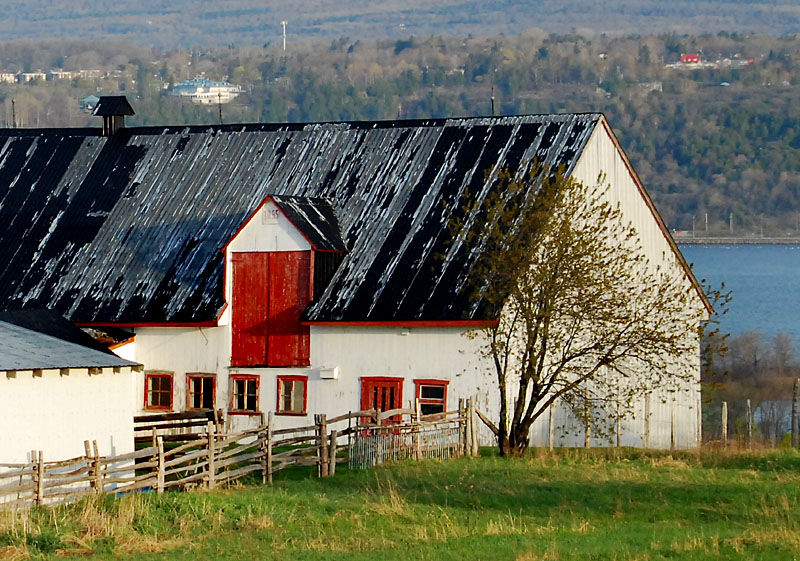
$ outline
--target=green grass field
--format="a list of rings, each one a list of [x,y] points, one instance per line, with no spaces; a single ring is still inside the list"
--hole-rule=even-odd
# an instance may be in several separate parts
[[[317,480],[308,472],[281,473],[274,486],[247,485],[211,492],[139,494],[118,499],[99,498],[57,508],[0,514],[0,559],[53,558],[76,555],[102,559],[182,559],[471,560],[515,560],[800,559],[800,455],[792,451],[757,454],[719,453],[675,454],[593,450],[560,452],[553,456],[535,452],[521,460],[505,460],[487,452],[482,458],[394,465],[360,473],[339,472],[334,479]]]

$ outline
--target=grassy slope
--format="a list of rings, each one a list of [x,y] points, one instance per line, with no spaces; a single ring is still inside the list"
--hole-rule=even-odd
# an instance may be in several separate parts
[[[95,552],[96,558],[109,559],[127,552],[129,559],[317,559],[380,560],[431,559],[442,560],[493,559],[795,559],[800,550],[800,455],[791,452],[750,456],[733,455],[673,456],[628,452],[623,458],[566,451],[553,458],[532,456],[522,461],[508,461],[494,456],[440,463],[407,464],[358,473],[343,473],[330,480],[317,480],[301,474],[277,482],[273,488],[253,486],[210,493],[140,495],[116,501],[94,501],[4,518],[0,522],[0,558],[31,554],[38,557]]]

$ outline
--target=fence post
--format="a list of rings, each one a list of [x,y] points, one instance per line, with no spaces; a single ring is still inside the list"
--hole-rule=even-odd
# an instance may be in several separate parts
[[[318,455],[318,477],[328,477],[328,461],[327,430],[326,414],[315,415],[315,421],[317,437]]]
[[[328,476],[331,477],[335,476],[336,464],[338,430],[332,430],[330,436],[329,457],[329,461]]]
[[[673,397],[672,405],[671,409],[670,428],[670,450],[674,451],[676,447],[676,416],[677,402],[675,401],[676,397]]]
[[[91,445],[89,440],[84,440],[84,448],[88,466],[91,474],[93,472],[93,465],[92,456]],[[90,488],[94,490],[96,486],[96,482],[93,477],[89,481]]]
[[[620,402],[621,397],[620,394],[620,383],[619,378],[617,378],[616,385],[615,413],[615,422],[616,444],[615,442],[616,448],[621,448],[621,425]]]
[[[215,424],[210,421],[207,424],[207,445],[208,459],[207,472],[208,476],[207,481],[207,485],[209,489],[214,489],[216,484],[215,479],[215,441],[216,437],[215,434]]]
[[[415,398],[415,409],[416,425],[414,428],[414,450],[415,458],[418,462],[422,458],[421,441],[421,431],[422,427],[421,414],[421,408],[419,398]]]
[[[589,400],[589,392],[587,388],[584,393],[585,393],[585,409],[584,413],[585,417],[584,421],[585,427],[585,431],[584,448],[591,448],[591,414]]]
[[[747,398],[746,402],[747,412],[747,445],[749,450],[752,450],[752,430],[753,422],[752,415],[751,400]]]
[[[273,420],[273,413],[271,410],[268,414],[268,420],[265,438],[265,461],[262,476],[262,480],[271,484],[273,483],[272,472],[272,442]]]
[[[644,448],[646,449],[650,447],[650,429],[651,407],[651,394],[647,393],[645,396],[644,410],[645,408],[644,417]]]
[[[472,455],[474,436],[473,432],[474,428],[472,424],[472,411],[473,405],[471,396],[466,399],[465,420],[466,437],[465,446],[465,455]]]
[[[472,429],[472,434],[473,438],[472,443],[472,456],[476,457],[480,456],[480,451],[479,432],[478,430],[479,426],[477,416],[477,406],[478,398],[477,400],[477,393],[472,399],[472,405],[470,411],[470,421]]]
[[[165,486],[165,459],[163,441],[163,437],[157,436],[157,455],[157,475],[156,488],[158,494],[162,494]]]
[[[38,506],[43,504],[44,492],[44,466],[43,453],[40,449],[38,452],[38,459],[36,467],[37,478],[36,491],[36,505]]]
[[[103,493],[104,487],[102,483],[100,458],[98,445],[96,440],[93,440],[92,444],[93,446],[93,458],[92,467],[94,484],[94,488],[97,493]]]
[[[555,404],[551,403],[549,406],[549,415],[548,438],[548,447],[551,454],[554,450],[554,422]]]
[[[697,446],[698,448],[702,447],[702,397],[698,397],[697,404]]]
[[[798,403],[800,400],[800,379],[795,379],[793,388],[792,409],[791,417],[792,427],[791,429],[792,433],[792,447],[797,449],[800,444],[800,428],[798,416]]]
[[[727,428],[728,420],[728,412],[727,401],[723,401],[721,409],[721,423],[722,435],[723,447],[727,449],[728,431],[728,426]]]
[[[461,433],[461,455],[465,455],[467,447],[467,427],[465,421],[465,414],[464,399],[459,397],[458,406],[458,412],[459,426],[462,428]]]

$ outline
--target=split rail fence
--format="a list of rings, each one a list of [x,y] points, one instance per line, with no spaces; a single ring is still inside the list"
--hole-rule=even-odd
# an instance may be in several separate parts
[[[264,426],[237,433],[222,433],[214,422],[208,422],[204,431],[176,446],[165,445],[165,436],[156,436],[154,444],[127,454],[116,456],[100,456],[96,442],[85,441],[85,455],[62,461],[45,461],[42,450],[30,452],[34,461],[26,464],[0,464],[0,507],[20,507],[55,503],[101,493],[124,493],[146,489],[160,493],[169,488],[185,489],[195,487],[211,489],[231,482],[252,473],[260,473],[263,483],[272,483],[274,473],[291,466],[316,466],[318,477],[332,477],[338,464],[347,463],[350,469],[366,469],[381,463],[410,459],[448,459],[464,455],[477,455],[476,413],[471,401],[460,402],[458,410],[435,415],[422,416],[419,409],[371,410],[353,412],[329,419],[323,414],[314,416],[314,425],[275,430],[271,412]]]

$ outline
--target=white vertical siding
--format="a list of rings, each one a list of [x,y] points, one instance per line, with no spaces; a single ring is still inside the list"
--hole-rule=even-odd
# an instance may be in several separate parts
[[[609,186],[606,197],[614,205],[619,203],[623,218],[634,226],[640,237],[642,249],[653,267],[658,266],[681,279],[690,293],[697,296],[692,299],[693,311],[704,311],[704,303],[694,288],[664,230],[640,189],[631,169],[603,125],[599,123],[579,159],[572,176],[585,185],[596,185],[599,174],[603,175],[602,181]],[[675,426],[675,445],[680,448],[697,446],[697,414],[700,374],[699,337],[696,344],[697,354],[688,358],[691,364],[689,373],[696,381],[671,388],[654,388],[651,399],[650,446],[656,448],[666,448],[670,446],[673,414],[676,419]],[[643,445],[644,407],[643,400],[635,412],[635,418],[623,425],[623,441],[638,445]]]
[[[112,368],[104,368],[101,374],[88,375],[88,369],[70,369],[68,375],[61,375],[58,370],[46,370],[39,376],[30,371],[19,371],[14,375],[0,374],[0,409],[8,421],[0,432],[0,462],[13,463],[30,461],[30,450],[43,450],[47,462],[84,455],[84,440],[97,440],[100,455],[123,454],[133,451],[133,429],[135,378],[128,367],[115,374]]]

